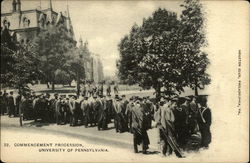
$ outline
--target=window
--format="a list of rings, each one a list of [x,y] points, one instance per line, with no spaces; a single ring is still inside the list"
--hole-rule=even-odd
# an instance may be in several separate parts
[[[6,19],[8,18],[4,18],[3,23],[2,21],[3,25],[4,28],[9,28],[10,24],[10,22]]]
[[[24,17],[23,20],[23,27],[29,27],[30,25],[30,20],[26,17]]]

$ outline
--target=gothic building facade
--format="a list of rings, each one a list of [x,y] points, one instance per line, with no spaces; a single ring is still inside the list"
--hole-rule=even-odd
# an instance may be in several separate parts
[[[74,34],[68,8],[67,6],[67,10],[64,14],[61,12],[55,12],[53,9],[51,0],[49,1],[48,8],[46,9],[38,9],[22,10],[21,6],[22,8],[21,0],[13,0],[12,3],[12,11],[7,13],[1,13],[1,34],[4,30],[8,30],[13,40],[15,40],[19,42],[23,42],[25,43],[31,41],[41,30],[45,30],[51,26],[56,25],[60,23],[65,25],[67,27],[70,37],[71,35],[74,39]]]
[[[17,43],[15,42],[23,43],[27,43],[31,41],[38,35],[41,30],[47,30],[51,26],[55,26],[59,24],[63,24],[67,29],[69,35],[75,40],[74,32],[69,12],[69,9],[67,5],[67,11],[64,12],[64,14],[61,12],[55,12],[53,9],[51,0],[49,0],[48,8],[42,10],[40,6],[36,9],[22,10],[21,5],[21,0],[12,0],[12,8],[11,12],[5,13],[1,13],[1,40],[6,40],[6,42],[10,42]],[[92,54],[88,49],[88,45],[87,40],[84,44],[80,37],[79,44],[79,55],[83,55],[85,71],[85,79],[88,81],[93,81],[97,83],[103,80],[103,75],[102,64],[100,58],[96,55]]]
[[[82,55],[84,59],[85,77],[86,81],[92,81],[96,83],[102,82],[104,78],[103,71],[103,66],[99,55],[97,54],[91,53],[88,49],[88,44],[87,40],[83,45],[82,37],[81,39],[80,37],[79,44],[80,55]]]

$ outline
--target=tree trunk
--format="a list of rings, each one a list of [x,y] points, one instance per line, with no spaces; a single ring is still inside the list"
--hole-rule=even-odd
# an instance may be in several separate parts
[[[80,94],[80,79],[78,71],[77,73],[77,96],[81,95]]]
[[[198,88],[199,87],[195,86],[195,96],[198,96]]]
[[[49,83],[50,82],[46,82],[47,86],[47,90],[48,89],[50,88]]]
[[[198,96],[198,83],[196,79],[195,84],[195,96]]]
[[[51,83],[52,85],[52,90],[54,93],[55,88],[55,84],[53,80]]]
[[[158,83],[155,89],[156,93],[156,102],[159,102],[161,97],[161,88]]]

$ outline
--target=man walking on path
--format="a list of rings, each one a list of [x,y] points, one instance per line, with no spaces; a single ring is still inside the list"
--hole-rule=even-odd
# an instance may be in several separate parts
[[[148,146],[150,143],[147,132],[146,127],[145,118],[145,114],[141,105],[141,99],[137,99],[135,105],[133,106],[131,110],[132,118],[132,130],[133,136],[134,152],[137,153],[138,153],[138,149],[137,145],[138,145],[142,144],[142,148],[143,154],[146,154],[147,152]]]

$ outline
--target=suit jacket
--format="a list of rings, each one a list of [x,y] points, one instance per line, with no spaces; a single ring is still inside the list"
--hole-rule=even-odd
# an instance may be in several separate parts
[[[174,127],[173,123],[175,120],[175,118],[173,112],[167,104],[166,104],[162,106],[161,109],[161,123],[163,127],[164,128],[166,129],[170,127],[171,128],[173,129]]]
[[[137,104],[134,105],[134,108],[133,106],[131,110],[132,120],[132,127],[137,130],[142,131],[140,130],[145,129],[146,125],[145,127],[145,114],[141,105],[137,103]]]

